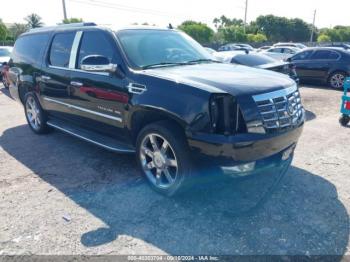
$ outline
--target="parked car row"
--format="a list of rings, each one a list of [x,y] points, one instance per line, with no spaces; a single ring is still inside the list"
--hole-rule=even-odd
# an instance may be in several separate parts
[[[216,52],[211,51],[211,54],[217,59],[226,63],[243,64],[250,66],[263,68],[265,64],[267,69],[278,71],[288,74],[294,79],[298,81],[326,84],[335,89],[342,89],[345,78],[350,75],[350,52],[345,44],[328,47],[320,47],[308,48],[304,45],[299,43],[278,43],[271,47],[265,46],[260,49],[252,51],[243,48],[227,51]],[[266,57],[267,56],[275,60],[275,68],[272,62],[267,60]],[[287,67],[288,63],[290,70],[279,70],[283,66]],[[249,60],[261,61],[260,66]],[[240,57],[241,61],[237,61],[236,57]],[[226,45],[227,48],[233,45]],[[293,75],[295,71],[297,76]],[[280,63],[278,66],[278,60]],[[282,61],[286,63],[285,65]]]

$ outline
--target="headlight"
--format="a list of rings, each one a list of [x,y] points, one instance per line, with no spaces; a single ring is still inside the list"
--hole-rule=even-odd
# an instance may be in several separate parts
[[[246,126],[243,118],[242,113],[234,97],[230,95],[226,94],[216,94],[211,97],[209,107],[210,112],[211,126],[211,131],[214,133],[228,135],[246,132]]]

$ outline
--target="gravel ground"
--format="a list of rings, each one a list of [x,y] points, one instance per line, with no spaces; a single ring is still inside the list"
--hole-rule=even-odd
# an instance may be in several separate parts
[[[301,91],[307,114],[307,121],[291,167],[275,191],[260,208],[244,212],[264,195],[275,179],[274,174],[265,174],[253,179],[232,182],[205,187],[176,198],[165,198],[153,192],[147,185],[138,170],[133,156],[117,155],[56,131],[48,135],[40,136],[34,135],[26,124],[22,107],[11,99],[5,89],[0,86],[0,255],[9,254],[167,254],[255,255],[268,254],[342,255],[348,253],[350,195],[349,164],[350,142],[350,128],[341,127],[338,123],[341,92],[318,87],[303,87]]]

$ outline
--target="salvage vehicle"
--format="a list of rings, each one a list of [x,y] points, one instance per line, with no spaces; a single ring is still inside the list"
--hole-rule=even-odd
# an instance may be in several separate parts
[[[301,51],[299,50],[301,49],[294,47],[287,47],[284,46],[280,47],[273,47],[267,50],[260,52],[263,54],[277,60],[285,60],[291,57],[295,54]]]
[[[346,77],[350,76],[350,53],[344,49],[340,48],[322,47],[318,47],[314,48],[308,48],[297,54],[287,60],[292,63],[296,66],[296,70],[301,82],[314,82],[318,83],[327,84],[334,89],[342,89]]]
[[[291,78],[298,83],[299,81],[295,68],[295,65],[289,62],[283,61],[278,61],[263,54],[255,52],[241,51],[227,51],[225,52],[217,52],[213,54],[215,58],[222,62],[227,63],[238,64],[257,68],[274,71],[288,75]]]
[[[10,62],[10,94],[23,104],[28,125],[36,135],[46,133],[53,128],[115,152],[136,154],[137,162],[152,188],[165,195],[170,196],[189,188],[198,177],[196,166],[203,161],[221,169],[231,168],[233,174],[242,176],[259,173],[269,167],[276,172],[285,172],[292,160],[294,149],[302,132],[305,115],[296,83],[289,78],[277,73],[238,65],[223,64],[213,60],[210,54],[199,44],[187,35],[177,30],[148,27],[125,28],[114,31],[91,23],[79,23],[31,30],[17,38]]]

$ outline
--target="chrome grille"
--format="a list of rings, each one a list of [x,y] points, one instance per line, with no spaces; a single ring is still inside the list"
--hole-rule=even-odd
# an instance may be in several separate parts
[[[261,95],[253,96],[254,101],[255,101],[262,119],[264,128],[265,128],[266,132],[278,131],[290,128],[300,124],[304,119],[304,109],[301,102],[300,94],[296,86],[292,86],[292,87]]]

